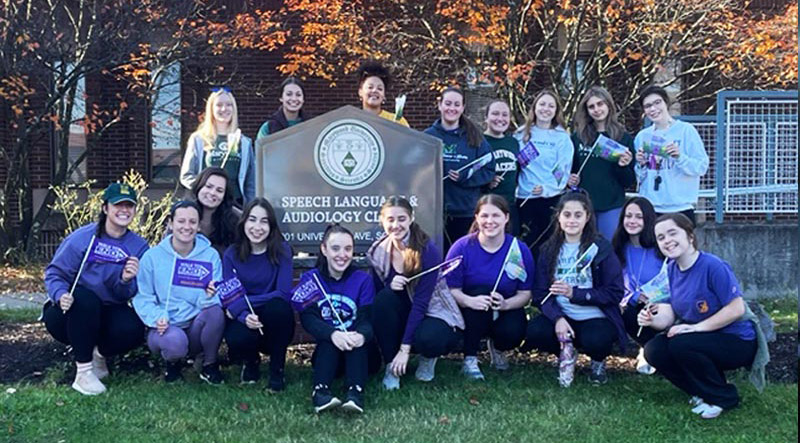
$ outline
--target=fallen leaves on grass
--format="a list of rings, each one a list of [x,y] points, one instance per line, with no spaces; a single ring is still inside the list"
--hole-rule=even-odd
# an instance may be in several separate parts
[[[249,412],[249,405],[246,403],[242,402],[238,404],[238,410],[241,412],[245,413]]]
[[[472,396],[474,397],[470,397],[469,400],[470,405],[475,406],[481,405],[480,404],[479,400],[476,397]]]
[[[451,422],[448,416],[447,415],[443,415],[438,418],[438,423],[442,425],[447,425],[451,423]]]
[[[45,292],[43,277],[44,265],[35,264],[16,267],[5,265],[0,268],[0,293],[19,292],[27,293],[28,292]]]

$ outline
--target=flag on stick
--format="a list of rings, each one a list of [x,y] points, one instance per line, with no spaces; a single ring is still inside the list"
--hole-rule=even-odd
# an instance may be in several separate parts
[[[592,243],[586,250],[566,272],[564,275],[566,279],[571,273],[579,274],[583,272],[588,268],[595,257],[599,249],[595,243]],[[548,292],[547,296],[542,301],[540,305],[544,305],[544,304],[552,294],[552,292]]]
[[[409,278],[408,283],[431,272],[441,269],[440,278],[445,276],[452,271],[458,267],[461,263],[464,256],[460,255],[445,261],[433,267],[419,273]]]
[[[540,154],[535,146],[532,141],[528,141],[519,152],[517,155],[517,162],[519,163],[520,167],[524,169],[532,161],[536,159]]]
[[[614,140],[603,135],[599,134],[597,139],[593,147],[593,152],[603,159],[612,162],[618,162],[622,155],[627,152],[627,148]]]
[[[527,273],[518,240],[514,237],[505,258],[503,264],[493,287],[492,293],[496,292],[503,274],[506,274],[510,280],[519,280],[524,282],[527,278]],[[493,314],[493,320],[495,320],[499,317],[499,313],[496,309]]]

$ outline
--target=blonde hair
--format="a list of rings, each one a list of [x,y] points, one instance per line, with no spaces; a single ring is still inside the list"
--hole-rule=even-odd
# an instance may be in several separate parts
[[[551,128],[556,129],[560,127],[567,133],[567,129],[563,115],[562,106],[559,96],[552,90],[548,89],[544,89],[535,96],[530,107],[523,129],[523,141],[528,142],[530,138],[530,132],[532,128],[536,123],[536,118],[535,111],[536,105],[541,98],[548,95],[552,97],[556,104],[556,112],[551,122]]]
[[[238,128],[238,109],[236,101],[232,93],[224,90],[219,90],[210,94],[206,102],[204,118],[192,136],[200,137],[204,142],[204,150],[210,150],[215,146],[217,134],[215,126],[216,121],[213,114],[213,110],[216,103],[220,96],[224,94],[230,98],[233,109],[229,129],[229,133],[234,133]]]

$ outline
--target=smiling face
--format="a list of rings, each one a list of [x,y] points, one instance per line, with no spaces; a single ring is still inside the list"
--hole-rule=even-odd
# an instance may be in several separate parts
[[[348,234],[341,232],[336,232],[330,234],[325,242],[321,246],[321,252],[327,258],[328,270],[332,276],[340,275],[345,271],[352,261],[354,249],[353,238]]]
[[[253,206],[244,223],[244,231],[245,235],[253,247],[265,244],[269,235],[270,231],[269,219],[267,211],[262,206]]]
[[[490,135],[501,136],[508,129],[510,122],[510,110],[507,104],[503,102],[498,101],[491,104],[488,109],[485,122]]]
[[[577,201],[567,201],[564,205],[558,216],[558,220],[560,228],[568,238],[579,239],[583,232],[584,228],[588,222],[590,216],[583,204]]]
[[[133,220],[133,218],[136,212],[136,205],[129,201],[121,201],[121,202],[114,204],[108,202],[103,205],[102,210],[107,216],[105,224],[106,232],[116,230],[112,228],[122,229],[126,229]]]
[[[660,222],[655,225],[655,230],[656,240],[660,250],[665,257],[676,260],[685,255],[693,253],[696,249],[693,244],[693,238],[688,235],[687,231],[681,228],[672,220],[668,219]]]
[[[486,203],[481,206],[475,217],[478,227],[480,235],[486,238],[495,238],[505,234],[505,228],[509,220],[509,214],[504,213],[501,209],[494,205],[489,203]]]
[[[184,244],[193,243],[196,235],[199,229],[199,213],[194,207],[183,207],[176,210],[172,219],[171,224],[173,236],[176,241]]]
[[[413,223],[414,219],[413,215],[409,214],[405,208],[398,206],[391,206],[383,209],[380,216],[381,225],[388,236],[395,241],[401,241],[405,239],[409,233],[411,224]]]
[[[543,94],[536,102],[534,108],[534,113],[537,125],[547,126],[551,126],[554,118],[557,112],[557,103],[554,96],[547,94]]]
[[[198,202],[205,208],[215,210],[222,202],[224,198],[226,190],[227,182],[226,178],[219,175],[210,175],[204,185],[198,190],[197,194]]]
[[[455,91],[446,91],[443,95],[438,107],[441,115],[441,122],[447,126],[457,126],[460,118],[464,111],[464,101],[462,95]]]
[[[634,203],[630,203],[625,209],[623,221],[623,227],[629,236],[636,236],[642,233],[644,226],[644,214],[640,207]]]
[[[601,98],[596,96],[592,96],[587,100],[586,105],[586,110],[591,118],[597,123],[604,123],[609,115],[609,108],[607,103]]]
[[[376,76],[372,76],[365,79],[362,83],[359,89],[358,94],[362,102],[362,108],[367,109],[380,109],[385,99],[385,85],[382,79]]]
[[[300,111],[304,103],[304,97],[302,88],[296,84],[290,83],[284,86],[280,100],[283,107],[287,112],[295,113]]]
[[[665,100],[658,94],[649,94],[642,102],[645,114],[650,120],[657,124],[660,123],[668,122],[671,117],[668,110],[668,106]]]
[[[216,99],[213,105],[213,116],[216,123],[227,124],[231,123],[234,108],[231,96],[227,93],[221,93]]]

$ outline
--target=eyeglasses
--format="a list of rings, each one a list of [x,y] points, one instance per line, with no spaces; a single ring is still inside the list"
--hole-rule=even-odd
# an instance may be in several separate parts
[[[643,107],[645,110],[662,105],[664,103],[663,99],[657,99],[652,102],[643,104]]]
[[[217,93],[222,92],[231,93],[232,91],[230,87],[228,86],[214,86],[210,88],[210,92]]]

